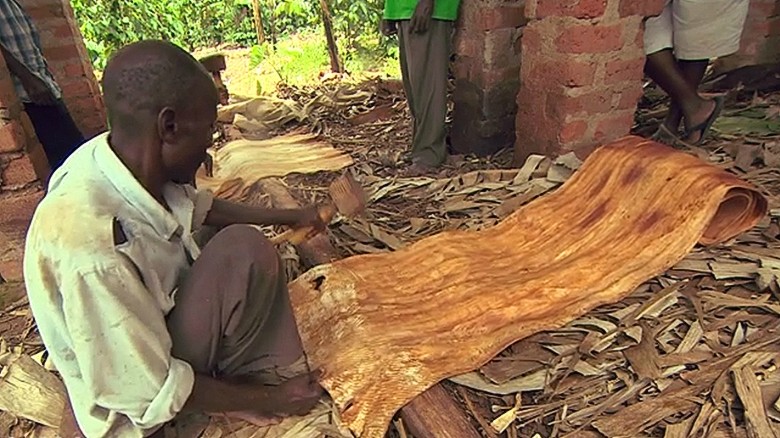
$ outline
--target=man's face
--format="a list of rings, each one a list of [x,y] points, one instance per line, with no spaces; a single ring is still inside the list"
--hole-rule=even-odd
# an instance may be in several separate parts
[[[207,149],[212,145],[217,115],[217,94],[212,81],[208,81],[209,86],[213,89],[199,90],[194,94],[190,106],[181,110],[175,114],[175,129],[165,135],[162,151],[162,160],[165,168],[171,180],[177,183],[184,184],[193,182],[198,169],[206,159]]]

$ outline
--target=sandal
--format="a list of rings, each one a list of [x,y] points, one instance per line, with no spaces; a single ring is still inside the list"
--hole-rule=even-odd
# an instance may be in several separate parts
[[[675,146],[681,142],[681,140],[678,135],[673,132],[663,123],[661,123],[655,133],[651,136],[651,140],[670,146]]]
[[[698,141],[689,143],[695,145],[701,145],[705,140],[713,123],[719,116],[724,105],[725,100],[723,96],[717,96],[712,99],[715,103],[715,107],[709,117],[702,123],[686,130],[684,135],[686,139],[690,137],[690,135],[696,132],[701,132]]]

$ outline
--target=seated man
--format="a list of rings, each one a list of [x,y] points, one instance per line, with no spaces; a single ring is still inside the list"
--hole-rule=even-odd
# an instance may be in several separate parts
[[[722,110],[722,99],[703,99],[697,91],[710,59],[725,56],[737,52],[748,9],[749,2],[744,0],[715,0],[711,1],[681,0],[668,0],[660,16],[648,18],[645,24],[644,45],[647,56],[645,71],[671,98],[671,105],[666,118],[654,136],[656,140],[671,144],[677,141],[681,122],[683,122],[683,140],[690,144],[699,144],[704,140],[709,129]]]
[[[55,171],[73,151],[84,142],[84,138],[72,118],[62,99],[61,89],[50,72],[42,52],[38,32],[30,19],[16,0],[1,0],[0,5],[0,50],[13,79],[17,95],[31,121],[36,134],[46,154],[51,170]]]
[[[211,198],[209,192],[198,192],[189,186],[212,141],[218,97],[212,78],[190,54],[168,42],[144,41],[122,48],[109,62],[103,75],[103,89],[111,130],[91,140],[76,151],[52,177],[49,191],[37,208],[27,237],[24,270],[30,304],[44,343],[67,388],[78,426],[87,437],[138,437],[161,433],[161,427],[181,413],[224,413],[237,418],[260,421],[275,416],[308,412],[323,393],[315,373],[302,374],[272,388],[261,382],[261,372],[292,364],[304,354],[286,288],[284,271],[274,247],[254,226],[233,224],[284,224],[325,229],[315,209],[279,210],[247,207]],[[192,236],[205,224],[223,228],[201,249]]]

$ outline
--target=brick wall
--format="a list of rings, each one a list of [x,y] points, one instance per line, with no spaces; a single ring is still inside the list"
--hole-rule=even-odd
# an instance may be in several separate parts
[[[743,31],[740,50],[737,54],[724,58],[716,63],[716,68],[721,71],[727,71],[747,65],[780,62],[780,1],[774,0],[750,0],[749,12]]]
[[[74,17],[72,8],[68,0],[18,0],[33,20],[41,35],[41,42],[45,56],[52,72],[63,90],[63,98],[77,124],[84,135],[88,138],[106,129],[104,109],[100,91],[78,26]]]
[[[556,154],[570,150],[581,156],[587,155],[594,147],[629,133],[633,120],[636,104],[642,93],[642,81],[644,60],[642,22],[644,17],[660,13],[663,6],[663,0],[528,0],[526,13],[531,20],[525,29],[522,44],[521,88],[518,95],[517,138],[515,146],[516,161],[521,162],[531,153]]]
[[[525,0],[464,0],[461,7],[455,39],[455,54],[454,73],[456,85],[453,95],[454,106],[451,136],[453,149],[459,153],[473,152],[482,155],[490,154],[502,148],[511,147],[515,140],[514,129],[517,108],[515,97],[519,89],[521,49],[520,40],[526,20],[524,13]]]

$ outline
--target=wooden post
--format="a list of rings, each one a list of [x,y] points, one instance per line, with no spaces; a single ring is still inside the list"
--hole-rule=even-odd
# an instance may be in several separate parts
[[[482,438],[479,433],[469,420],[469,416],[452,397],[443,384],[439,383],[415,398],[401,409],[401,415],[408,430],[416,438]],[[338,252],[332,245],[326,234],[320,234],[314,238],[302,243],[296,247],[306,268],[332,262],[339,258]],[[258,184],[263,192],[270,196],[272,207],[288,209],[301,207],[278,179],[271,178],[262,180]]]
[[[343,67],[339,56],[338,49],[333,31],[332,18],[326,0],[320,0],[321,12],[322,19],[326,36],[329,55],[330,57],[331,69],[333,73],[343,73]]]
[[[252,0],[252,2],[254,21],[258,42],[261,46],[265,41],[265,36],[263,27],[261,6],[259,0]]]

